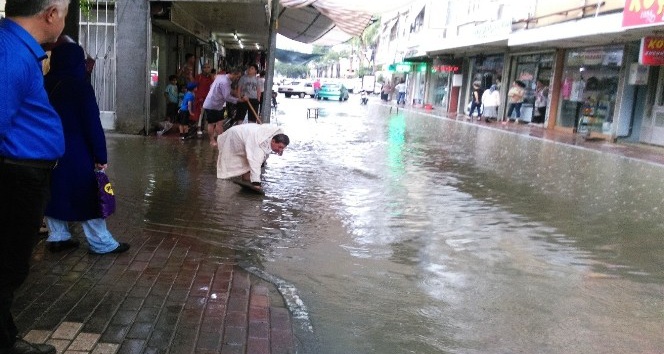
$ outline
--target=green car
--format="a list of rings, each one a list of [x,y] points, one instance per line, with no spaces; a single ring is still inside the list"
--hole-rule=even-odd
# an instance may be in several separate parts
[[[322,85],[316,96],[318,100],[325,99],[333,99],[341,101],[346,101],[349,97],[348,89],[344,85],[340,83],[327,83]]]

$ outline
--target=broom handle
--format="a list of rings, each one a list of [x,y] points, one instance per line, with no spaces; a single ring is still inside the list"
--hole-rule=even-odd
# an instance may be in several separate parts
[[[246,102],[249,108],[255,117],[258,123],[258,124],[262,124],[262,122],[260,118],[254,109],[251,103],[251,102],[248,101]]]

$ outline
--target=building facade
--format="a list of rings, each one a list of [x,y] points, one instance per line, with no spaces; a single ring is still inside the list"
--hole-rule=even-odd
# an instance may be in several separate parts
[[[515,113],[507,117],[507,94],[510,86],[516,81],[523,84],[525,93],[518,122],[542,122],[543,128],[574,132],[607,139],[664,145],[664,70],[660,70],[661,48],[664,40],[656,34],[664,28],[664,24],[655,2],[637,0],[623,1],[566,1],[450,0],[446,1],[427,1],[412,5],[384,18],[378,51],[383,70],[408,81],[408,103],[429,105],[454,114],[463,114],[469,102],[472,84],[478,82],[484,90],[495,84],[500,91],[502,103],[499,112],[500,118],[517,118]]]

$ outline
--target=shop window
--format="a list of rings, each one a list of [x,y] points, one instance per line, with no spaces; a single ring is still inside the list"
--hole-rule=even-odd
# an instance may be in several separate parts
[[[579,129],[581,123],[583,128],[604,133],[610,133],[612,127],[614,110],[618,88],[620,70],[622,65],[623,47],[612,46],[608,47],[600,47],[577,50],[572,50],[567,53],[563,71],[563,81],[561,87],[561,101],[557,123],[559,126]]]

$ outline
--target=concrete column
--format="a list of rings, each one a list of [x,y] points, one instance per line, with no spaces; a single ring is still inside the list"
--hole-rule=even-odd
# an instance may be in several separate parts
[[[136,134],[143,128],[148,106],[146,99],[146,90],[148,90],[149,72],[146,58],[150,55],[146,51],[150,40],[148,36],[149,20],[149,1],[136,1],[120,0],[116,3],[117,23],[116,41],[117,45],[116,120],[116,131],[124,133]]]
[[[271,0],[271,10],[269,31],[268,48],[267,52],[268,56],[267,61],[267,65],[268,69],[266,73],[264,93],[262,99],[262,107],[260,115],[265,123],[270,123],[271,113],[271,98],[274,74],[274,69],[276,46],[277,22],[279,7],[279,0]]]

